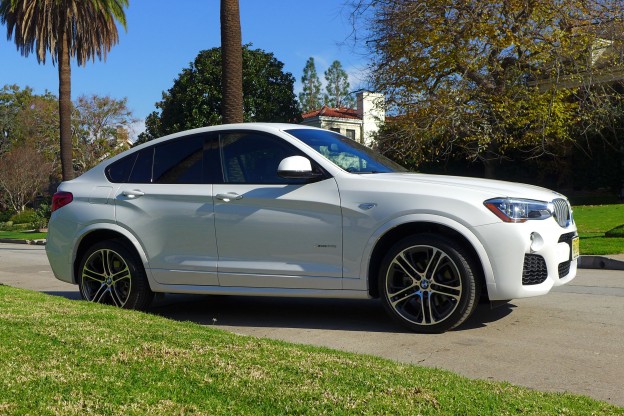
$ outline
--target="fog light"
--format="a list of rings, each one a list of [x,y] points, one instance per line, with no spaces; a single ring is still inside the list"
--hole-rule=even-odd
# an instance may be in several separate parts
[[[539,251],[544,245],[544,240],[540,234],[536,232],[532,232],[530,236],[531,242],[530,249],[532,253],[535,252]]]

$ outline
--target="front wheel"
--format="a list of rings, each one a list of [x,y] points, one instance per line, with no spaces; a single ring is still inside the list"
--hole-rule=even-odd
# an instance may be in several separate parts
[[[383,304],[386,310],[394,319],[416,332],[431,333],[440,333],[458,326],[470,316],[477,305],[481,289],[481,283],[476,275],[476,271],[466,250],[445,237],[431,234],[421,234],[408,237],[395,244],[383,259],[379,277],[379,285]]]
[[[88,301],[114,305],[122,308],[144,310],[150,305],[154,295],[149,286],[143,266],[133,251],[119,241],[111,240],[98,243],[90,247],[84,254],[80,263],[78,284],[82,298]]]

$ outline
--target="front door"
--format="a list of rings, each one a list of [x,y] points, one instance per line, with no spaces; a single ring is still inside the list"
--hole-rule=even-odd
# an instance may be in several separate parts
[[[277,176],[277,168],[281,160],[288,156],[303,155],[298,149],[278,137],[252,132],[222,134],[220,138],[224,184],[214,185],[215,207],[215,225],[219,256],[218,265],[220,285],[234,287],[258,287],[312,289],[342,289],[342,219],[339,194],[335,180],[330,177],[311,183],[298,179],[285,179]]]

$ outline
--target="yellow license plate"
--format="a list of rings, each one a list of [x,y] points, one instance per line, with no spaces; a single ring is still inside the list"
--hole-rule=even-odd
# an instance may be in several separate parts
[[[579,257],[580,253],[580,242],[579,237],[574,237],[572,240],[572,259],[576,259]]]

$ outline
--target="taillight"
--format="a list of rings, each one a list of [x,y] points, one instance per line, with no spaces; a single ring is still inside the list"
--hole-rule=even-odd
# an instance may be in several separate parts
[[[53,212],[60,208],[64,207],[73,201],[73,194],[69,192],[65,192],[59,191],[54,194],[52,198],[52,206],[51,211]]]

